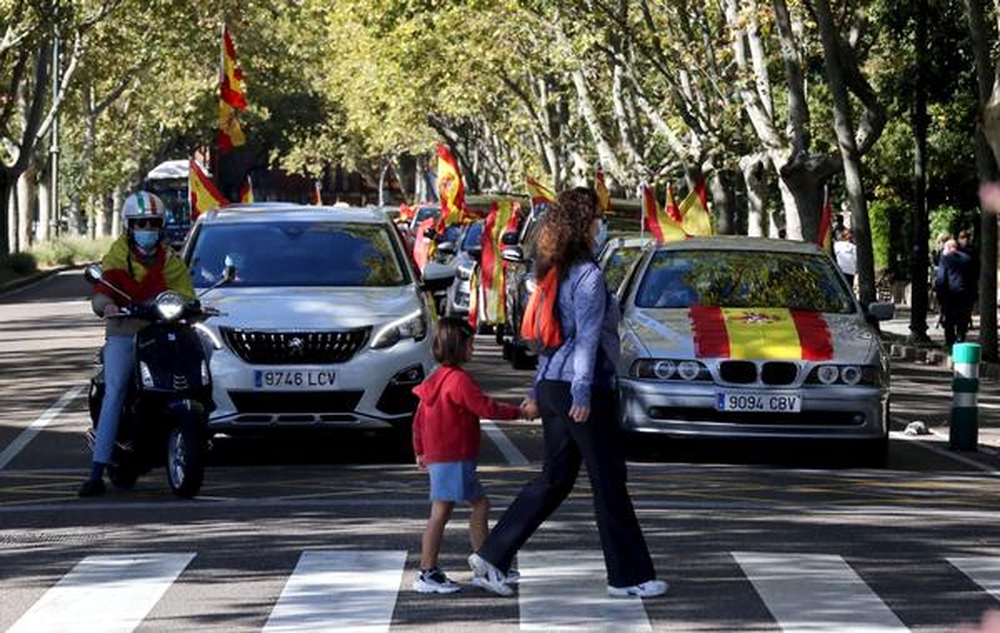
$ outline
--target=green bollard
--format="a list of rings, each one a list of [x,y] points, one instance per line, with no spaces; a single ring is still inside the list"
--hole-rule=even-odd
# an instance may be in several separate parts
[[[950,415],[949,448],[955,451],[976,451],[978,446],[978,408],[979,370],[981,354],[980,345],[975,343],[956,343],[952,349],[954,373],[952,385],[953,389],[953,402]]]

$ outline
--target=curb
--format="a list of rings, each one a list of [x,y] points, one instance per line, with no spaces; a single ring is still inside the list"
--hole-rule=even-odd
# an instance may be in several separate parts
[[[0,296],[20,289],[64,271],[81,267],[76,265],[64,266],[41,270],[26,276],[5,283],[0,285]]]

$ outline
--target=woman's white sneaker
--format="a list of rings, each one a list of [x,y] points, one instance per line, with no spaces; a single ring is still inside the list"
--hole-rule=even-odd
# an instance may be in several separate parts
[[[476,553],[469,555],[468,562],[473,573],[472,582],[473,585],[487,590],[501,596],[507,597],[513,595],[513,590],[508,584],[506,575],[491,563],[481,557]]]
[[[609,585],[607,587],[608,594],[613,597],[625,597],[634,596],[648,598],[660,596],[665,594],[668,588],[668,584],[665,581],[653,579],[636,585],[623,587],[616,587]]]

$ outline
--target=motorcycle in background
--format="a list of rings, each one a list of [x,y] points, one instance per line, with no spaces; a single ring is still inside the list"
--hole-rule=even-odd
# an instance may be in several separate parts
[[[165,464],[167,481],[173,493],[183,499],[196,496],[203,482],[209,441],[208,416],[213,408],[209,352],[198,329],[201,322],[220,313],[215,309],[202,306],[199,299],[190,300],[173,291],[162,292],[150,304],[134,304],[129,296],[105,279],[100,265],[91,265],[84,270],[85,278],[92,284],[102,284],[131,302],[122,308],[122,316],[148,320],[150,324],[135,334],[135,366],[121,414],[112,461],[107,470],[112,484],[119,488],[132,488],[139,476]],[[93,450],[104,392],[104,367],[91,380],[88,398],[92,427],[88,432],[88,442]],[[227,265],[221,280],[202,294],[231,281],[236,275],[235,266]]]

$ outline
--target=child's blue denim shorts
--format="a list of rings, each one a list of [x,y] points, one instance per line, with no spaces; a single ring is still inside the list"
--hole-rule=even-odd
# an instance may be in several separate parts
[[[433,463],[426,465],[430,480],[430,501],[476,501],[485,495],[485,490],[480,481],[476,471],[477,463],[475,460]]]

